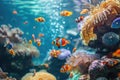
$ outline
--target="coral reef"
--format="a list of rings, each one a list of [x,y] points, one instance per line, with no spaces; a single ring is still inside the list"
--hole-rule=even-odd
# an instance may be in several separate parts
[[[4,72],[3,71],[0,67],[0,80],[15,80],[17,79],[13,78],[7,76],[8,73]]]
[[[80,51],[73,53],[71,57],[68,58],[65,64],[71,65],[73,69],[71,70],[76,70],[76,69],[80,71],[81,74],[86,74],[88,72],[88,68],[89,66],[92,62],[93,61],[98,58],[97,57],[97,56],[93,54],[88,54],[84,52],[78,52]]]
[[[31,44],[31,46],[26,40],[25,42],[22,36],[23,34],[23,30],[22,32],[19,28],[15,28],[10,25],[1,25],[0,30],[0,53],[1,51],[0,56],[0,67],[5,71],[9,73],[8,76],[12,76],[16,78],[18,79],[16,80],[20,80],[20,79],[25,73],[29,71],[30,68],[34,66],[32,62],[32,57],[38,57],[39,55],[39,51],[35,46]],[[12,50],[12,52],[8,52],[11,50]],[[7,41],[9,42],[11,43],[7,43]],[[6,45],[8,46],[5,46]],[[12,54],[13,53],[15,54]]]
[[[109,80],[116,80],[114,79],[118,76],[115,75],[117,75],[119,71],[120,70],[115,67],[119,67],[120,61],[120,60],[111,58],[106,58],[106,57],[100,60],[97,60],[93,61],[91,65],[89,67],[89,71],[88,72],[90,76],[90,80],[95,80],[100,77],[104,77]]]
[[[28,56],[32,56],[37,57],[39,56],[39,50],[34,46],[30,44],[26,43],[20,43],[22,44],[18,43],[16,44],[14,44],[13,50],[15,51],[16,55]]]
[[[90,12],[90,13],[89,17],[83,25],[82,31],[81,32],[81,36],[83,40],[84,44],[88,45],[88,43],[92,40],[96,40],[98,38],[95,32],[94,33],[95,28],[98,28],[104,25],[105,27],[105,25],[110,26],[110,25],[115,18],[120,14],[120,1],[118,0],[108,0],[101,2],[101,3],[100,5],[93,8]]]
[[[119,75],[118,75],[120,70],[119,69],[120,63],[119,56],[120,38],[119,40],[120,34],[120,30],[118,24],[119,26],[120,18],[119,20],[120,14],[120,0],[105,0],[100,3],[100,4],[95,7],[95,6],[91,9],[89,13],[84,19],[84,20],[79,23],[78,24],[78,29],[80,32],[81,37],[85,46],[92,48],[96,50],[95,54],[97,54],[101,57],[100,58],[96,58],[96,56],[92,55],[92,58],[89,54],[85,53],[77,52],[79,53],[73,53],[71,57],[67,59],[66,63],[64,64],[68,64],[71,65],[72,69],[72,70],[76,70],[80,72],[79,80],[117,80],[117,79],[119,80]]]
[[[32,73],[28,73],[20,80],[56,80],[56,77],[53,75],[47,72],[43,71],[38,71],[40,72],[36,72],[35,75]]]
[[[47,69],[47,73],[48,72],[56,76],[57,80],[67,80],[67,79],[69,76],[69,74],[63,73],[60,72],[60,68],[62,67],[62,64],[63,66],[66,60],[60,60],[56,58],[52,58],[50,59],[45,61],[45,63],[48,63],[49,64],[49,68]],[[58,65],[58,63],[59,63],[59,64]]]
[[[0,43],[5,43],[6,39],[7,39],[12,42],[15,43],[17,43],[22,42],[22,37],[20,37],[24,34],[23,31],[22,31],[18,28],[12,28],[11,25],[1,25],[0,30]]]

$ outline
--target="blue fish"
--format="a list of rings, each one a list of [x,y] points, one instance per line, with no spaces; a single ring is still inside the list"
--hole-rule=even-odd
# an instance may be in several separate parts
[[[120,17],[116,18],[112,23],[111,28],[115,28],[116,29],[120,28]]]
[[[13,43],[8,43],[5,47],[8,49],[12,49],[13,47]]]

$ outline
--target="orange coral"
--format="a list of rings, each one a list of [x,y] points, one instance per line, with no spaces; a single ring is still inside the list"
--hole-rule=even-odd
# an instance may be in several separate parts
[[[97,39],[97,35],[93,32],[95,27],[99,27],[103,25],[104,24],[110,24],[116,16],[116,15],[120,14],[120,1],[116,0],[107,0],[103,2],[100,2],[102,3],[98,6],[97,6],[90,11],[90,13],[89,17],[83,25],[82,31],[81,32],[81,36],[83,40],[84,44],[89,45],[87,44],[91,41],[89,40],[93,40]]]

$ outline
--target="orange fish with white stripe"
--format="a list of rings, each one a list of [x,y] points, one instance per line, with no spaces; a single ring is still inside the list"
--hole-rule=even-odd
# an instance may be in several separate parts
[[[72,66],[68,64],[66,64],[62,66],[60,70],[61,74],[62,73],[68,72],[72,70]]]
[[[52,44],[57,46],[59,48],[62,46],[67,46],[65,45],[70,44],[70,40],[69,42],[68,40],[64,38],[59,38],[59,37],[55,39],[52,43]]]

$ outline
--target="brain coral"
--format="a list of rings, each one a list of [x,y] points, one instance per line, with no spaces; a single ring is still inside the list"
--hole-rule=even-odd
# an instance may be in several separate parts
[[[36,72],[34,77],[33,74],[34,73],[28,73],[20,80],[56,80],[55,76],[49,73],[44,71],[39,71],[41,72]]]
[[[112,22],[116,17],[116,16],[120,14],[120,1],[118,0],[108,0],[101,2],[101,4],[100,5],[93,8],[90,12],[90,13],[89,17],[83,25],[83,27],[81,31],[81,36],[85,45],[89,45],[87,44],[91,41],[89,40],[93,40],[97,39],[97,35],[94,33],[94,29],[95,27],[99,27],[105,24],[110,25]]]

